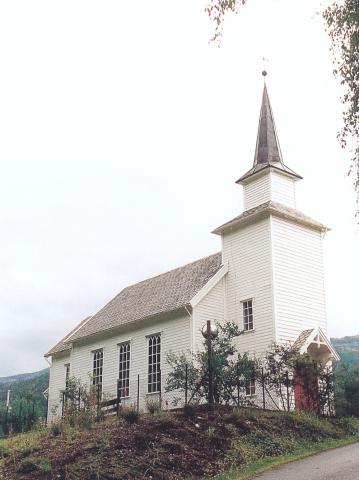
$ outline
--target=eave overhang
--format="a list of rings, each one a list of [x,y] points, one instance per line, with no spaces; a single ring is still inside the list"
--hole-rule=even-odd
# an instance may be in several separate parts
[[[251,223],[267,217],[271,215],[306,226],[324,233],[330,230],[330,228],[315,220],[309,217],[297,210],[279,203],[277,202],[269,201],[244,212],[240,215],[229,221],[212,231],[213,234],[222,235],[226,233],[234,231]]]

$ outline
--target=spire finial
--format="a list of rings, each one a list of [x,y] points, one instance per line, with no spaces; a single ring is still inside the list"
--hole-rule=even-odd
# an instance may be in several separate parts
[[[268,59],[267,59],[264,57],[262,57],[263,65],[262,75],[264,80],[264,84],[266,82],[266,78],[267,74],[266,64],[268,63]]]

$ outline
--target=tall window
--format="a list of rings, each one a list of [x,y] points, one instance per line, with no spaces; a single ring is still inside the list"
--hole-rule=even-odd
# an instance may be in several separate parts
[[[148,393],[161,392],[161,339],[160,335],[154,335],[148,338],[149,344],[148,371]]]
[[[246,382],[245,390],[246,388],[246,396],[251,396],[255,395],[256,391],[256,388],[255,379],[251,379]]]
[[[65,364],[65,384],[66,388],[67,388],[70,376],[70,364],[68,363],[69,364]]]
[[[119,392],[120,398],[129,397],[129,390],[130,368],[130,343],[126,342],[119,346]]]
[[[252,299],[247,300],[242,302],[243,308],[243,327],[245,331],[253,330],[254,329],[253,316],[253,304]]]
[[[102,349],[93,352],[93,384],[96,388],[96,391],[101,393],[102,391],[103,366],[103,351]]]

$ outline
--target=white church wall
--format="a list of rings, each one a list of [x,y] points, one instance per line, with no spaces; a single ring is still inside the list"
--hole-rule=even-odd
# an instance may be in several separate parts
[[[274,170],[270,173],[271,181],[271,200],[278,202],[296,209],[295,183],[294,179]]]
[[[199,303],[199,304],[194,307],[193,312],[193,350],[195,351],[203,347],[203,337],[201,331],[202,327],[206,324],[207,321],[223,323],[224,319],[224,277],[217,283]]]
[[[163,404],[171,406],[176,393],[165,393],[164,388],[167,375],[169,371],[169,367],[166,361],[166,355],[169,351],[180,352],[190,349],[190,315],[175,315],[168,314],[167,320],[146,322],[141,326],[114,334],[110,337],[103,337],[90,343],[75,344],[73,348],[72,363],[72,376],[78,378],[84,383],[89,385],[92,372],[93,350],[103,349],[103,395],[115,399],[119,366],[119,344],[130,341],[131,345],[130,370],[130,397],[124,400],[123,404],[134,404],[137,400],[137,379],[140,374],[140,408],[144,410],[146,399],[159,397],[154,394],[147,394],[148,354],[148,336],[159,333],[161,334],[161,351],[162,395]]]
[[[48,400],[48,420],[50,420],[55,416],[61,415],[61,403],[60,392],[65,388],[66,378],[66,370],[65,365],[70,363],[70,352],[66,352],[53,356],[51,365],[50,370],[49,387]]]
[[[295,180],[287,175],[273,169],[267,169],[256,177],[258,178],[251,179],[251,181],[243,186],[244,204],[244,210],[248,210],[271,200],[294,208],[296,207],[295,184]]]
[[[263,174],[261,174],[255,179],[251,179],[251,181],[243,186],[243,190],[244,210],[248,210],[270,200],[270,183],[269,168],[268,171]]]
[[[275,288],[274,292],[277,332],[277,341],[283,342],[294,341],[303,330],[319,326],[326,332],[327,328],[323,265],[322,258],[322,247],[321,232],[275,217],[271,217],[274,278]]]
[[[229,270],[225,278],[225,321],[237,322],[243,329],[243,301],[249,299],[253,300],[254,330],[247,332],[238,338],[239,346],[242,353],[247,352],[259,356],[266,351],[275,338],[274,317],[272,295],[272,277],[270,231],[270,218],[265,218],[231,233],[226,233],[223,238],[223,263],[228,262]]]

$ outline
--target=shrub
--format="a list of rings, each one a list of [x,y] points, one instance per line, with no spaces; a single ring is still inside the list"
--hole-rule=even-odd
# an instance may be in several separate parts
[[[11,452],[9,451],[11,450],[6,447],[2,445],[0,445],[0,459],[4,458],[9,456]]]
[[[49,459],[46,457],[40,457],[36,458],[32,457],[28,457],[20,462],[20,463],[16,469],[18,473],[30,473],[36,471],[40,471],[45,472],[47,473],[51,471],[51,465]]]
[[[251,446],[254,446],[259,458],[275,456],[286,454],[294,449],[295,441],[284,437],[278,437],[276,438],[272,435],[262,431],[256,431],[246,436],[244,441]]]
[[[159,415],[156,425],[157,430],[164,431],[171,429],[175,429],[178,425],[178,424],[172,416],[168,413],[164,413],[164,414]]]
[[[139,413],[135,407],[124,407],[123,409],[122,407],[120,414],[123,419],[130,424],[136,423],[138,421],[139,417]]]
[[[40,448],[37,446],[27,446],[29,447],[25,447],[22,451],[21,449],[20,455],[25,458],[26,457],[27,457],[33,453],[39,450]]]
[[[54,437],[59,436],[63,431],[63,425],[59,421],[51,424],[51,432]]]
[[[195,417],[196,412],[194,407],[192,405],[188,404],[185,404],[183,408],[183,413],[184,417],[191,419],[194,419]]]
[[[153,415],[157,413],[161,410],[161,405],[159,400],[151,399],[147,399],[146,402],[146,407],[148,412]]]

